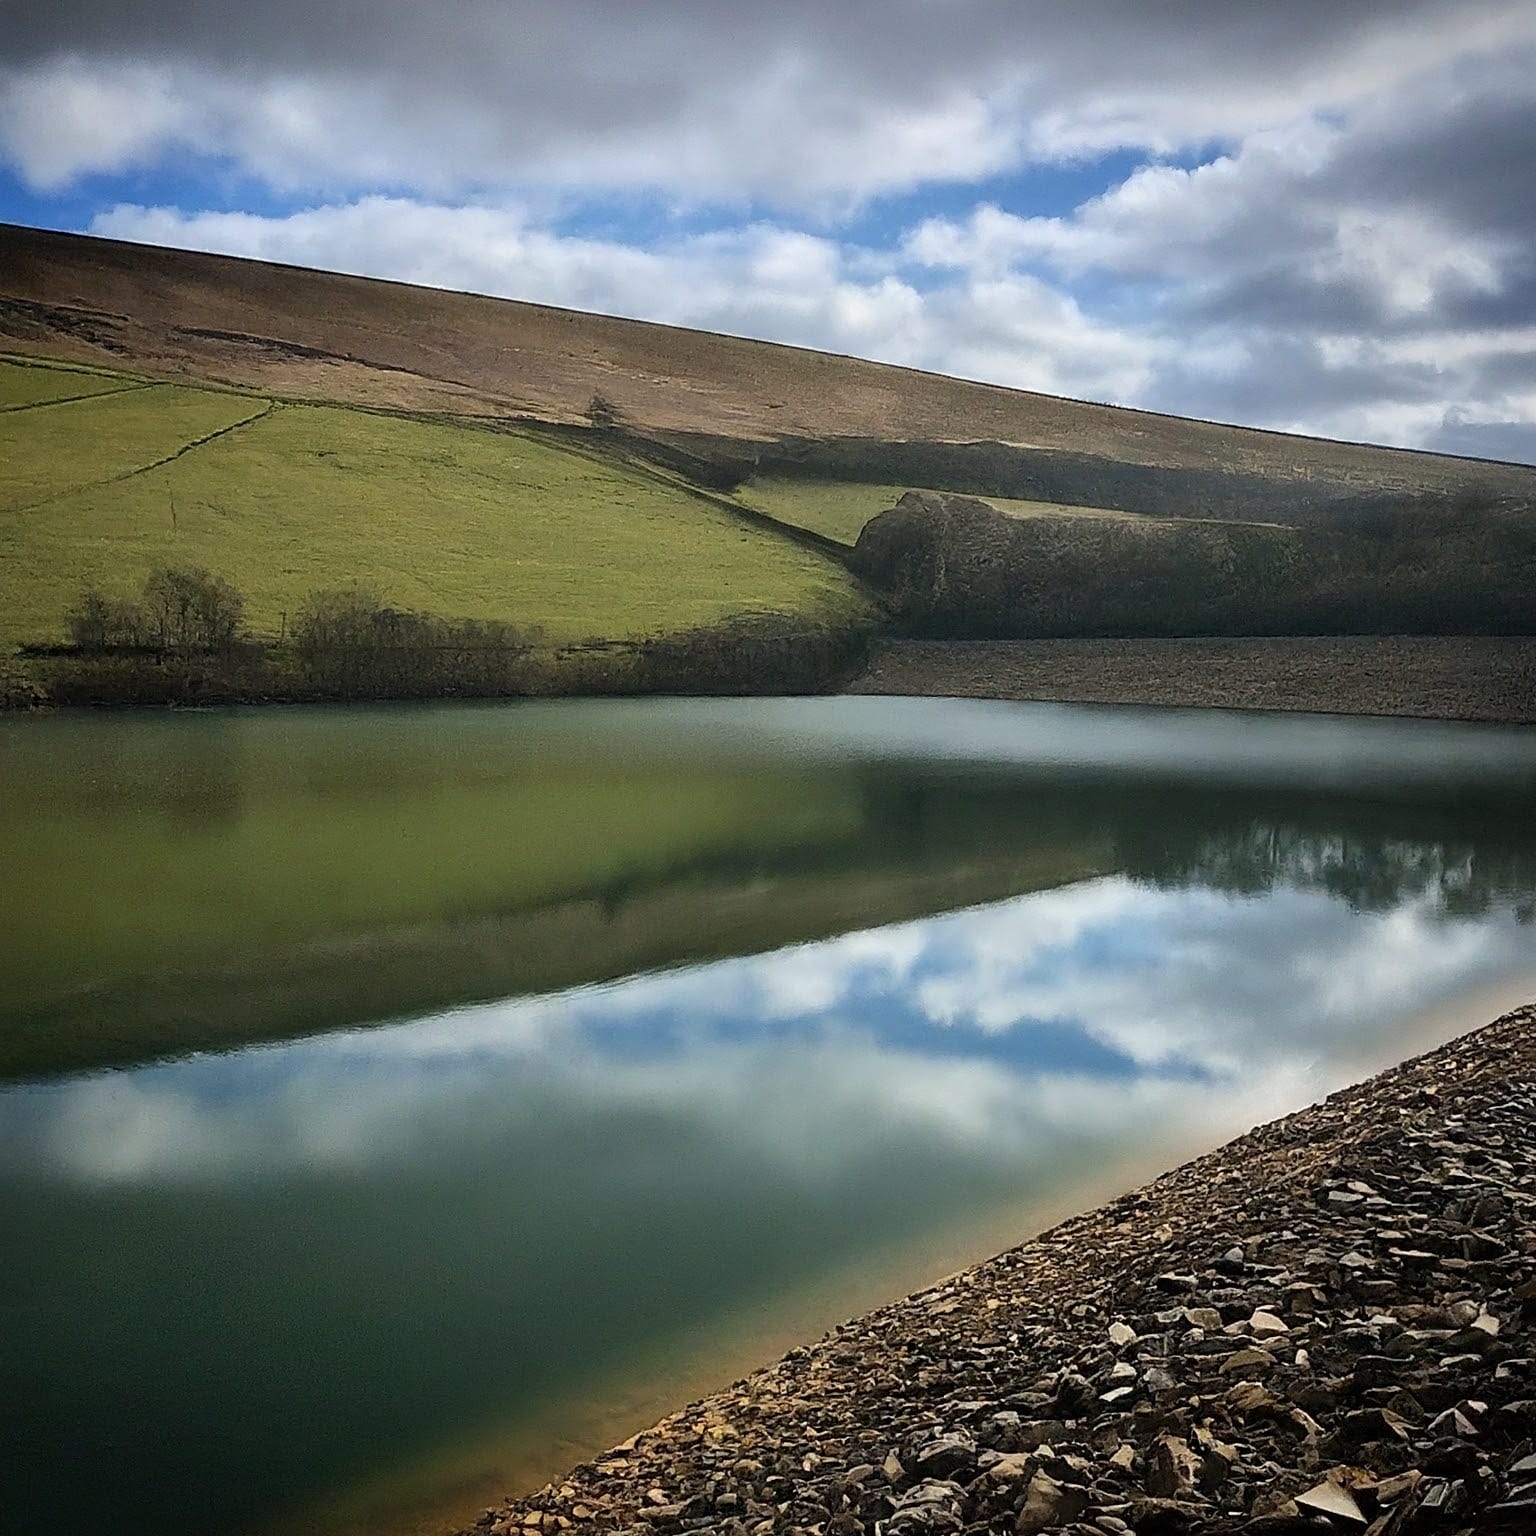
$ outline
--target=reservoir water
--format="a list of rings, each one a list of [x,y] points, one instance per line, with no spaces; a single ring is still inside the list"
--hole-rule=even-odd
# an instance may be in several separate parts
[[[611,701],[106,715],[0,721],[0,1527],[217,1536],[230,1532],[440,1532],[864,1307],[924,1283],[1243,1130],[1536,994],[1536,731],[1445,724],[930,700]]]

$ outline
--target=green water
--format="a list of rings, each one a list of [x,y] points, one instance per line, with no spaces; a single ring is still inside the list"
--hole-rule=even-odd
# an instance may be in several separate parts
[[[1425,1043],[1423,1015],[1536,974],[1536,732],[1463,726],[934,701],[831,700],[610,702],[99,716],[0,723],[0,1510],[4,1518],[158,1533],[344,1528],[343,1509],[382,1533],[470,1520],[489,1491],[621,1427],[604,1402],[653,1416],[724,1369],[999,1242],[1079,1189],[1129,1178]],[[386,1512],[421,1503],[420,1527]]]

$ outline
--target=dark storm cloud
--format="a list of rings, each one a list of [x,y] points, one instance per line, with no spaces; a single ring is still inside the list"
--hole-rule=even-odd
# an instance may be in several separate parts
[[[258,174],[325,185],[327,169],[365,181],[453,188],[561,177],[776,196],[865,190],[999,170],[1025,155],[1221,139],[1318,103],[1343,105],[1387,81],[1519,31],[1519,0],[1294,0],[1283,6],[1181,0],[1151,8],[1131,0],[1064,6],[1008,0],[784,0],[771,6],[704,0],[647,0],[647,4],[480,0],[439,7],[408,0],[274,0],[260,7],[229,0],[9,0],[0,29],[0,61],[24,69],[69,61],[87,73],[100,64],[180,70],[166,88],[187,112],[164,132],[208,135]],[[60,174],[39,150],[38,175]]]
[[[1521,251],[1509,262],[1498,290],[1454,296],[1447,301],[1440,317],[1448,328],[1456,330],[1493,330],[1529,326],[1536,314],[1536,245],[1530,250]]]
[[[986,208],[961,221],[929,223],[908,239],[907,254],[921,266],[986,272],[1026,267],[1074,285],[1108,276],[1121,294],[1136,293],[1164,338],[1147,397],[1168,409],[1359,436],[1441,441],[1448,407],[1481,424],[1524,420],[1536,410],[1531,374],[1536,341],[1536,202],[1527,193],[1536,145],[1536,49],[1526,42],[1478,61],[1454,60],[1337,114],[1312,109],[1278,130],[1257,132],[1195,167],[1151,163],[1068,218],[1023,218]],[[1496,438],[1490,429],[1456,427],[1461,452]],[[1525,437],[1500,430],[1498,443],[1525,451]]]
[[[1536,349],[1528,345],[1522,349],[1492,352],[1480,360],[1480,370],[1483,377],[1491,386],[1510,393],[1527,392],[1536,396]],[[1526,311],[1527,319],[1536,315],[1536,308]]]
[[[1536,168],[1536,52],[1524,48],[1474,72],[1453,68],[1435,93],[1427,93],[1388,112],[1367,113],[1351,134],[1348,156],[1337,161],[1319,182],[1318,192],[1385,206],[1409,204],[1430,208],[1459,224],[1527,243],[1536,231],[1536,197],[1532,197],[1532,175]]]
[[[1516,71],[1500,70],[1488,96],[1469,94],[1455,78],[1438,82],[1438,90],[1403,92],[1358,122],[1279,146],[1258,142],[1191,174],[1153,170],[1081,211],[1071,235],[1041,235],[1032,248],[1061,268],[1098,267],[1124,276],[1174,281],[1173,311],[1184,322],[1296,324],[1325,333],[1395,333],[1521,323],[1529,319],[1536,236],[1536,200],[1525,194],[1536,159],[1536,49],[1521,50]],[[1148,198],[1144,190],[1160,180],[1161,195]],[[1028,252],[1032,242],[1021,232],[1018,245]]]
[[[1203,304],[1210,317],[1270,323],[1299,322],[1322,331],[1392,334],[1439,328],[1446,331],[1525,324],[1536,317],[1536,197],[1530,195],[1532,168],[1536,166],[1536,51],[1523,50],[1471,84],[1456,70],[1442,84],[1442,94],[1423,93],[1354,124],[1321,174],[1300,171],[1273,190],[1276,211],[1272,221],[1246,229],[1252,249],[1223,252],[1231,279],[1215,281]],[[1343,214],[1357,220],[1365,243],[1382,219],[1422,223],[1424,244],[1465,242],[1485,259],[1459,266],[1450,263],[1426,278],[1424,296],[1411,308],[1394,302],[1389,285],[1372,279],[1370,271],[1342,271],[1319,257]],[[1277,243],[1287,255],[1276,262]]]
[[[1346,406],[1350,398],[1374,410],[1453,399],[1463,401],[1418,434],[1424,445],[1455,453],[1529,461],[1536,458],[1536,433],[1525,417],[1536,404],[1536,206],[1528,191],[1536,153],[1536,54],[1524,48],[1469,81],[1464,69],[1452,70],[1431,90],[1374,103],[1342,132],[1321,171],[1302,165],[1268,184],[1274,217],[1235,223],[1201,282],[1178,291],[1170,306],[1185,324],[1243,333],[1262,364],[1235,381],[1228,404],[1240,419],[1267,419]],[[1327,353],[1327,342],[1344,343],[1343,359]],[[1209,399],[1207,381],[1194,394]]]
[[[1277,328],[1304,322],[1308,329],[1325,334],[1344,334],[1395,329],[1401,321],[1388,314],[1380,291],[1363,280],[1319,279],[1304,252],[1283,265],[1261,265],[1255,270],[1245,270],[1240,262],[1233,262],[1232,276],[1213,280],[1205,289],[1181,295],[1170,307],[1170,315],[1181,322]]]
[[[943,79],[1004,55],[1015,64],[1046,64],[1082,79],[1205,78],[1213,62],[1280,76],[1357,47],[1375,28],[1465,31],[1478,20],[1518,9],[1495,0],[1362,0],[1343,8],[1331,0],[1290,0],[1283,6],[1168,0],[1153,10],[1136,0],[1095,0],[1072,7],[1003,0],[850,0],[832,8],[817,0],[781,0],[773,6],[718,0],[570,1],[554,7],[541,0],[460,0],[452,6],[424,6],[416,0],[271,0],[260,7],[229,0],[10,0],[1,9],[0,57],[25,61],[53,53],[193,59],[221,67],[377,67],[415,79],[426,73],[542,84],[540,98],[560,99],[560,85],[574,76],[633,86],[636,100],[646,66],[663,65],[668,75],[700,76],[703,66],[732,62],[747,75],[772,55],[836,56],[847,78]]]
[[[1442,399],[1445,381],[1438,367],[1421,363],[1388,365],[1378,358],[1343,363],[1329,359],[1317,339],[1285,332],[1245,328],[1243,365],[1220,374],[1170,363],[1160,378],[1160,390],[1170,409],[1185,414],[1233,422],[1285,422],[1303,400],[1310,412],[1321,414],[1348,409],[1368,400],[1375,407],[1432,405]]]
[[[1439,452],[1518,463],[1536,464],[1536,421],[1474,422],[1455,419],[1446,422],[1428,436],[1424,446]]]
[[[1522,264],[1518,270],[1501,269],[1493,288],[1482,287],[1463,273],[1448,271],[1436,275],[1411,310],[1395,306],[1389,290],[1365,273],[1339,274],[1321,270],[1309,251],[1285,265],[1246,270],[1234,261],[1231,277],[1216,278],[1203,290],[1182,295],[1170,305],[1170,314],[1185,323],[1279,327],[1300,326],[1317,335],[1348,336],[1367,334],[1383,338],[1525,325],[1536,313],[1536,276]]]

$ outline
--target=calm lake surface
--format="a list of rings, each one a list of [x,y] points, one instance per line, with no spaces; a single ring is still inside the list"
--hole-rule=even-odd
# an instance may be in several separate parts
[[[865,698],[768,701],[622,701],[65,717],[0,724],[0,1526],[150,1533],[437,1531],[867,1306],[940,1276],[1225,1137],[1471,1025],[1536,989],[1536,731],[1408,722]]]

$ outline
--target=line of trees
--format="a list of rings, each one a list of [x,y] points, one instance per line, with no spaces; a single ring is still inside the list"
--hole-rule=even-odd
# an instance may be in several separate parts
[[[322,690],[349,697],[406,697],[460,693],[484,695],[524,691],[530,653],[544,638],[538,629],[518,629],[502,622],[467,619],[455,620],[394,608],[369,588],[353,587],[314,592],[303,604],[293,628],[293,645],[308,680]]]
[[[198,567],[163,567],[150,574],[138,599],[122,599],[88,587],[66,616],[71,643],[54,674],[52,694],[60,702],[208,702],[260,698],[366,699],[662,692],[694,693],[814,691],[857,669],[869,640],[867,630],[819,626],[790,615],[743,616],[699,629],[642,639],[553,645],[540,629],[474,619],[449,619],[393,607],[369,587],[318,590],[306,598],[282,643],[258,641],[244,628],[245,600],[229,582]]]
[[[864,526],[849,562],[853,569],[881,594],[901,629],[940,638],[1030,638],[1080,636],[1536,633],[1536,510],[1527,503],[1455,498],[1371,497],[1343,506],[1337,522],[1291,526],[1204,521],[1059,516],[1012,517],[972,497],[912,492]]]
[[[112,597],[95,587],[87,587],[65,620],[73,644],[82,651],[96,652],[117,648],[152,649],[183,652],[228,650],[242,638],[245,606],[243,596],[227,581],[199,567],[160,567],[147,576],[137,600]]]

